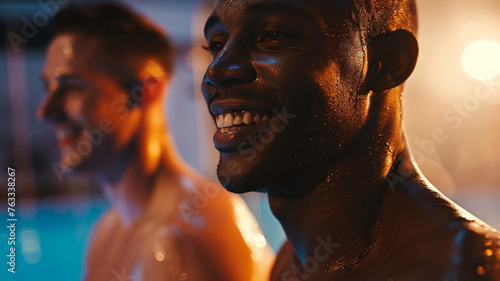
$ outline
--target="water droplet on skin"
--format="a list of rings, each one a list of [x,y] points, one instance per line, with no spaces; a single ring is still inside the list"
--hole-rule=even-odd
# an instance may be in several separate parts
[[[179,277],[179,280],[183,281],[188,280],[189,280],[189,275],[186,273],[181,273]]]

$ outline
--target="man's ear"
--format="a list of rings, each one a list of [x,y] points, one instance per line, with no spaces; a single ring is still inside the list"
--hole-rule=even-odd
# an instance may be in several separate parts
[[[372,39],[368,47],[369,66],[368,73],[368,80],[372,91],[377,92],[386,90],[397,87],[406,81],[413,71],[416,65],[419,50],[417,41],[413,34],[406,30],[401,29],[388,33],[382,34]]]
[[[122,86],[125,90],[127,95],[128,95],[126,104],[129,109],[130,109],[134,108],[140,104],[147,98],[145,89],[144,89],[142,81],[141,81],[137,79],[130,79],[121,84],[123,85]]]
[[[141,79],[132,79],[127,81],[123,83],[123,87],[127,90],[128,94],[129,94],[127,104],[130,109],[142,104],[146,103],[155,98],[154,95],[158,93],[158,87],[160,87],[160,82],[158,77],[147,75]]]

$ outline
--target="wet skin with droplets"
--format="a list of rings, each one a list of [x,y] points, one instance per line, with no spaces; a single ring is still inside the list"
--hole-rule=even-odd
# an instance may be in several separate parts
[[[232,143],[233,133],[219,129],[215,136],[216,147],[222,152],[219,170],[236,170],[228,179],[223,181],[228,189],[238,192],[263,189],[280,196],[281,189],[299,194],[307,191],[303,189],[290,191],[291,183],[308,183],[312,186],[317,179],[316,174],[323,173],[340,152],[343,144],[348,143],[358,134],[368,113],[366,96],[351,96],[339,94],[359,88],[362,81],[355,81],[347,86],[343,81],[358,77],[364,70],[364,58],[357,56],[365,50],[360,46],[359,37],[345,38],[341,45],[332,34],[340,31],[327,28],[323,20],[315,15],[319,9],[310,12],[282,3],[266,4],[256,1],[233,1],[219,5],[214,16],[209,19],[205,32],[214,58],[206,73],[204,81],[204,95],[216,123],[222,124],[221,116],[235,115],[235,111],[260,113],[261,118],[267,115],[271,118],[286,108],[286,113],[297,116],[293,123],[281,122],[276,127],[287,126],[280,132],[273,131],[269,141],[259,143],[261,153],[250,159],[243,146],[238,146],[241,142],[259,133],[261,129],[270,128],[272,124],[264,124],[260,127],[236,128],[241,131],[238,143]],[[339,62],[352,61],[353,56],[360,67],[354,67],[350,64]],[[261,22],[248,24],[256,17],[263,17]],[[236,18],[245,12],[245,22]],[[349,45],[360,47],[349,49],[345,48],[346,41]],[[278,15],[270,13],[275,8],[281,11]],[[250,5],[250,11],[241,11]],[[235,165],[239,169],[229,169]]]
[[[233,192],[266,191],[269,195],[270,207],[287,234],[288,241],[279,253],[271,280],[437,280],[500,280],[500,234],[443,196],[424,178],[411,158],[402,127],[401,86],[415,68],[418,47],[415,38],[410,31],[398,30],[366,40],[351,8],[358,5],[345,6],[336,1],[221,1],[206,24],[205,34],[213,59],[206,72],[203,84],[203,93],[218,129],[214,137],[215,143],[221,154],[218,170],[219,178],[225,187]],[[376,7],[382,9],[397,6],[404,7],[388,14],[403,13],[402,18],[412,16],[413,8],[403,6],[412,1],[389,1]],[[243,120],[246,111],[269,116],[268,120],[246,124]],[[280,130],[271,130],[272,116],[285,112],[294,118],[275,119]],[[238,114],[246,126],[234,125]],[[272,133],[263,138],[258,135],[268,128]]]

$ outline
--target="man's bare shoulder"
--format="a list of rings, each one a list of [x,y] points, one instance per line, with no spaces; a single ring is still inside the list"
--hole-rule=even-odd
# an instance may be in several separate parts
[[[453,253],[450,257],[450,264],[456,273],[458,280],[491,280],[500,281],[500,233],[493,228],[479,220],[470,221],[466,220],[458,222],[451,226],[453,233],[453,238],[448,241],[442,241],[442,243],[452,244]]]
[[[267,275],[271,262],[274,257],[264,238],[254,217],[242,199],[237,195],[229,193],[218,183],[200,176],[194,176],[186,177],[180,182],[184,191],[178,207],[178,213],[170,218],[157,218],[155,231],[150,235],[151,241],[157,241],[172,249],[180,247],[183,260],[196,261],[195,264],[202,264],[211,265],[213,270],[222,274],[225,278],[217,280],[260,280],[259,276]]]
[[[482,222],[460,220],[452,223],[442,231],[423,237],[413,245],[405,249],[400,249],[400,253],[383,259],[387,260],[372,274],[373,280],[401,280],[416,281],[420,280],[453,281],[477,281],[481,280],[490,281],[500,281],[500,233]]]
[[[103,246],[107,243],[110,238],[111,233],[116,236],[123,231],[123,225],[118,212],[115,207],[111,207],[101,214],[94,226],[91,238],[90,251],[92,251],[92,248],[99,248]]]
[[[423,280],[434,281],[500,281],[500,233],[479,221],[460,220],[452,223],[441,231],[421,238],[405,248],[397,249],[392,253],[383,252],[375,258],[371,257],[371,260],[363,260],[358,264],[349,269],[345,269],[341,272],[331,272],[325,275],[324,280],[341,281],[361,280],[376,281],[419,281]],[[300,272],[295,265],[298,261],[296,254],[291,244],[287,242],[283,246],[278,254],[271,276],[271,280],[277,280],[302,281]],[[393,245],[394,241],[385,241],[385,245]]]
[[[122,221],[119,213],[116,207],[109,207],[105,212],[100,215],[96,222],[96,226],[95,231],[105,231],[117,228],[118,227],[123,227]]]
[[[109,266],[107,264],[114,260],[117,253],[117,249],[121,249],[120,245],[125,233],[122,222],[116,209],[114,208],[110,208],[103,213],[95,224],[91,236],[87,251],[86,260],[86,265],[85,280],[102,280],[99,278],[104,278],[103,276],[110,273]]]

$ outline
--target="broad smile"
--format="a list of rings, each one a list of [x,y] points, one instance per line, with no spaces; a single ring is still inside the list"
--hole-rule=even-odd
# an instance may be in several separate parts
[[[244,127],[249,125],[258,124],[267,121],[269,118],[269,114],[253,112],[250,110],[241,110],[243,111],[225,113],[216,115],[216,124],[218,129],[221,129],[221,133],[224,133],[238,129],[238,127]]]
[[[233,152],[237,150],[240,143],[242,143],[253,136],[258,135],[261,130],[269,126],[270,121],[275,114],[276,109],[272,110],[267,103],[263,103],[254,101],[240,100],[226,100],[222,101],[215,101],[210,104],[210,109],[214,117],[217,129],[214,135],[214,143],[216,148],[221,152]]]
[[[82,135],[83,131],[82,127],[75,125],[71,125],[69,126],[58,126],[54,128],[60,147],[66,147],[71,145],[77,141]]]

